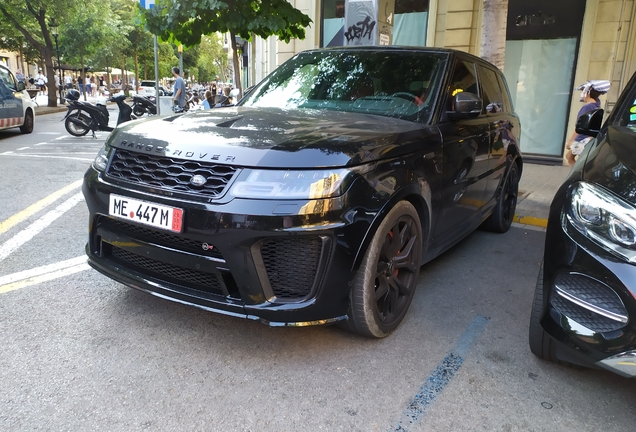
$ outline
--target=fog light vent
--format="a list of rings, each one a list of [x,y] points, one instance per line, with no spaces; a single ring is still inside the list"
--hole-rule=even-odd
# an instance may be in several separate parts
[[[554,288],[551,298],[551,303],[556,310],[593,331],[604,332],[616,330],[625,326],[629,321],[627,311],[620,297],[608,286],[592,278],[576,273],[558,275],[554,284]]]

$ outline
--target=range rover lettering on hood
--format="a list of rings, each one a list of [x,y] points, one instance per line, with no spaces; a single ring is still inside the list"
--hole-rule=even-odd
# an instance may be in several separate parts
[[[156,146],[139,142],[128,142],[127,140],[123,140],[119,147],[124,148],[131,148],[139,151],[143,151],[149,153],[157,153],[166,156],[173,156],[191,159],[217,161],[234,162],[235,156],[231,155],[227,155],[204,153],[171,148],[166,146]]]

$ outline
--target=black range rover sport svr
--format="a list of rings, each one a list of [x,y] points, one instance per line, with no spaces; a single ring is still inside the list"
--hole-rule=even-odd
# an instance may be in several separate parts
[[[307,325],[340,322],[350,330],[372,337],[384,337],[396,328],[406,314],[417,284],[420,265],[436,257],[482,224],[494,232],[507,232],[513,218],[522,166],[518,143],[520,127],[502,74],[493,65],[468,54],[450,50],[389,47],[318,49],[298,54],[268,76],[235,106],[122,124],[112,133],[86,174],[83,191],[90,211],[88,261],[93,268],[124,284],[172,300],[223,313],[258,320],[271,325]]]

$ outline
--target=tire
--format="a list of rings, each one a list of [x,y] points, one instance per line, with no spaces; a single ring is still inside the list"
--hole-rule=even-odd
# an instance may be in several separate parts
[[[529,343],[531,351],[534,355],[542,359],[557,363],[566,363],[559,361],[556,355],[556,343],[552,337],[544,330],[540,322],[543,313],[544,303],[543,278],[543,264],[542,262],[536,284],[533,304],[531,313],[529,331]]]
[[[348,330],[365,336],[379,338],[386,337],[398,326],[405,316],[413,297],[418,280],[422,247],[422,228],[418,213],[410,202],[401,201],[394,206],[381,223],[373,237],[355,277],[350,296],[348,319],[343,325]],[[399,241],[393,242],[394,237]]]
[[[139,118],[143,116],[146,112],[146,110],[141,107],[137,105],[134,105],[133,107],[133,111],[132,111],[135,116]]]
[[[89,128],[85,128],[72,122],[71,122],[70,118],[73,116],[68,116],[65,121],[65,127],[68,133],[74,136],[79,137],[86,135],[90,130]],[[79,114],[74,117],[80,119],[87,124],[90,124],[91,120],[86,114]]]
[[[485,220],[482,226],[486,230],[498,233],[504,233],[508,231],[512,223],[515,213],[518,196],[519,174],[517,165],[513,162],[509,170],[504,183],[501,189],[500,195],[491,215]]]
[[[33,112],[29,109],[28,109],[25,114],[24,121],[22,126],[20,126],[20,131],[24,134],[28,134],[32,133],[34,126],[34,117]]]

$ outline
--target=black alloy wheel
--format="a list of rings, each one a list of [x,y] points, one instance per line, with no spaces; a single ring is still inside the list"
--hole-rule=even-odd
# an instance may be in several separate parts
[[[500,233],[504,233],[508,231],[514,218],[518,196],[519,176],[519,171],[517,165],[513,162],[509,170],[504,183],[497,203],[494,208],[492,213],[484,223],[483,228],[490,231]]]
[[[20,131],[25,134],[29,134],[32,133],[34,126],[34,117],[33,112],[29,109],[28,109],[25,114],[23,125],[20,127]]]
[[[413,297],[418,280],[422,247],[422,229],[419,216],[412,204],[406,201],[401,201],[390,211],[380,225],[371,242],[355,278],[350,297],[349,319],[345,324],[347,329],[366,336],[380,338],[386,336],[398,326],[405,316]]]

